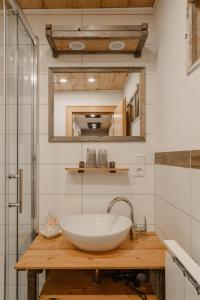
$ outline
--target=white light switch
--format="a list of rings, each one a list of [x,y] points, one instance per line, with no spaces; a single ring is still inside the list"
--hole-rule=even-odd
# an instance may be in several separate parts
[[[137,177],[145,177],[146,164],[146,160],[144,155],[135,155],[134,158],[134,176]]]

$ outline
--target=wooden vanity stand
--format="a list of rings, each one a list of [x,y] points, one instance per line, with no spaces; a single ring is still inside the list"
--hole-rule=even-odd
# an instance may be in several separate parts
[[[16,264],[17,271],[27,271],[28,281],[28,300],[37,300],[37,275],[46,269],[48,275],[40,296],[40,300],[107,300],[135,300],[142,299],[123,283],[115,283],[112,279],[103,280],[96,286],[92,281],[92,275],[95,270],[115,270],[138,269],[149,270],[149,278],[151,283],[150,292],[147,297],[148,300],[165,300],[165,282],[164,277],[165,257],[165,247],[154,232],[151,232],[138,234],[137,240],[126,240],[116,249],[106,252],[87,252],[81,251],[76,248],[62,235],[52,240],[48,240],[39,235],[35,239]]]

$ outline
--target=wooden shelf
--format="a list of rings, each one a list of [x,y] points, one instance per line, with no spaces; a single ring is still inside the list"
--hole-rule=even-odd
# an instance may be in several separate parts
[[[62,271],[50,271],[46,281],[40,295],[40,300],[54,299],[65,300],[126,300],[136,300],[140,299],[134,290],[127,285],[126,283],[122,282],[114,282],[112,278],[108,278],[102,277],[100,284],[94,284],[93,279],[94,271],[80,271],[82,270],[74,271],[75,270],[67,271]],[[147,294],[147,300],[157,300],[157,298],[154,294],[152,288],[150,284],[146,284],[140,287],[140,291]]]
[[[142,50],[144,46],[148,36],[148,23],[144,23],[140,25],[121,25],[113,26],[115,25],[93,26],[94,25],[86,26],[70,26],[46,24],[46,36],[52,51],[53,56],[56,57],[61,54],[83,54],[106,53],[111,53],[109,54],[120,53],[127,54],[131,53],[135,55],[136,58],[141,57]],[[117,41],[121,41],[124,45],[122,49],[118,49],[112,50],[110,44]],[[72,42],[81,42],[83,45],[83,49],[77,50],[72,47]]]
[[[125,173],[129,171],[129,169],[127,168],[65,168],[66,171],[71,172],[83,173],[87,172],[100,173]]]

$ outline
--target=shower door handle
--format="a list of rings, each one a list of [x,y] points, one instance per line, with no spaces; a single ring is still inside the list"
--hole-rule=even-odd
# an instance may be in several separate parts
[[[10,203],[9,202],[8,207],[18,207],[19,209],[19,213],[22,213],[23,201],[23,169],[19,169],[19,170],[18,174],[9,174],[8,178],[11,179],[18,179],[18,202],[16,203]]]

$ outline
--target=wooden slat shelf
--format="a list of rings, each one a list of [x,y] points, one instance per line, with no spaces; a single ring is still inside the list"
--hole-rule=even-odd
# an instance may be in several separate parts
[[[106,53],[111,53],[109,54],[120,53],[127,54],[131,53],[135,55],[136,58],[141,57],[142,50],[144,46],[148,36],[148,23],[144,23],[140,25],[113,25],[95,26],[91,25],[83,26],[67,26],[47,24],[46,27],[46,36],[52,51],[53,56],[55,57],[61,54],[83,54]],[[122,48],[112,50],[110,43],[122,41]],[[78,50],[74,49],[71,45],[72,42],[81,42],[83,47]]]
[[[65,168],[66,171],[71,172],[83,173],[87,172],[100,173],[125,173],[129,171],[129,169],[127,168]]]
[[[123,282],[114,282],[112,278],[106,277],[102,277],[100,283],[96,285],[92,282],[94,271],[83,271],[79,270],[75,271],[63,271],[57,270],[55,271],[51,271],[48,276],[40,295],[40,300],[48,300],[52,299],[63,300],[124,300],[137,300],[141,299],[136,293],[133,289]],[[151,285],[147,283],[139,288],[140,291],[148,295],[146,300],[157,300],[157,298],[154,294]]]

